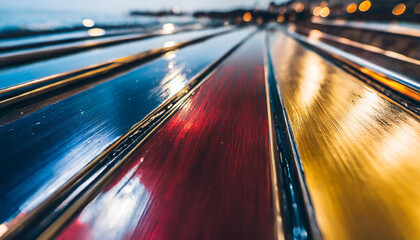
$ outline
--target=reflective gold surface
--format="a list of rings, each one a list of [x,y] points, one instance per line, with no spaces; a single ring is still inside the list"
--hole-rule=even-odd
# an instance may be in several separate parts
[[[279,32],[271,35],[271,52],[276,75],[302,162],[309,191],[319,227],[325,239],[420,239],[420,118],[408,112],[359,80],[325,61],[317,54],[302,47],[289,37]]]

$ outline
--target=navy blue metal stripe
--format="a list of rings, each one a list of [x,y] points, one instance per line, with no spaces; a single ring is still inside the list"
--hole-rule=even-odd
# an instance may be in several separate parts
[[[145,28],[131,29],[112,31],[107,32],[103,35],[95,36],[88,35],[88,31],[84,31],[76,33],[69,34],[68,36],[64,35],[57,34],[56,38],[54,38],[55,34],[48,38],[39,40],[35,38],[30,38],[26,41],[21,43],[15,44],[10,43],[6,44],[0,42],[0,53],[6,52],[10,52],[19,50],[20,51],[22,50],[54,45],[63,44],[81,41],[85,40],[89,40],[119,36],[132,34],[149,33],[157,30],[161,30],[161,27],[156,28]]]
[[[163,47],[151,50],[100,64],[75,71],[29,82],[0,91],[0,110],[3,114],[3,117],[0,117],[0,123],[5,123],[22,117],[40,108],[40,105],[45,105],[45,102],[53,103],[65,97],[72,95],[70,92],[76,88],[83,89],[85,85],[93,86],[107,79],[112,79],[112,78],[137,67],[142,64],[157,58],[167,52],[176,50],[183,47],[201,42],[221,34],[226,34],[230,30],[226,30],[175,44],[169,47]],[[24,114],[16,114],[22,107],[26,110]],[[59,95],[64,95],[60,99]]]
[[[36,62],[16,67],[0,69],[0,89],[8,88],[8,87],[27,82],[32,80],[44,78],[52,75],[61,74],[65,72],[74,71],[84,67],[94,65],[115,59],[120,58],[134,54],[163,46],[168,42],[180,42],[195,38],[209,34],[214,34],[232,28],[221,27],[223,28],[218,28],[206,29],[195,31],[181,32],[169,35],[164,35],[156,37],[103,48],[99,48],[59,57],[44,61]]]

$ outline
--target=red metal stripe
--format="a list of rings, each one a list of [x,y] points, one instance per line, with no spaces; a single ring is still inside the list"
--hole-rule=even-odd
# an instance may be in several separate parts
[[[58,238],[65,239],[95,238],[101,236],[111,238],[158,239],[273,239],[274,228],[269,165],[269,142],[266,97],[265,93],[263,35],[257,34],[223,63],[182,108],[136,152],[120,174],[112,182],[80,215]]]

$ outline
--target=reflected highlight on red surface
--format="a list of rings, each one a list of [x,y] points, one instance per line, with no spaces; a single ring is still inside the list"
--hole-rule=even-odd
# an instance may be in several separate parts
[[[256,35],[223,63],[182,108],[135,153],[120,173],[103,192],[90,203],[70,226],[61,233],[58,239],[98,239],[102,237],[119,239],[273,239],[274,227],[269,164],[270,159],[267,110],[264,79],[263,33]]]

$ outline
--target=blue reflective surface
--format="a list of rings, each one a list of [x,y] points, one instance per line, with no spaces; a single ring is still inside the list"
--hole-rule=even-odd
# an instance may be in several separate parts
[[[164,101],[184,87],[188,80],[226,52],[255,29],[248,28],[220,36],[175,52],[169,52],[161,58],[149,63],[126,74],[85,91],[50,105],[40,110],[5,125],[0,126],[0,145],[2,154],[0,158],[0,201],[3,205],[0,209],[0,223],[19,213],[29,211],[48,196],[81,169],[102,151]],[[54,60],[44,66],[44,74],[48,73],[48,68],[55,69],[58,60]],[[168,36],[164,38],[174,40],[174,36]],[[30,68],[26,71],[37,71]],[[191,36],[197,33],[187,33]],[[154,39],[147,44],[153,44]]]
[[[91,65],[100,63],[149,50],[155,48],[163,46],[165,42],[172,41],[179,42],[222,31],[229,29],[224,27],[223,28],[211,29],[173,34],[174,35],[165,35],[158,37],[137,41],[119,45],[94,49],[74,54],[30,64],[8,69],[0,70],[0,89],[31,80],[51,75],[74,70]]]

